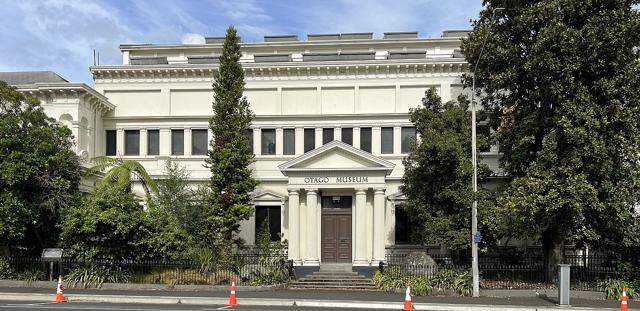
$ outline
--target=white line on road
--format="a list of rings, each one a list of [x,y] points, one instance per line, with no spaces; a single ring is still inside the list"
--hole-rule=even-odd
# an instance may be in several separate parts
[[[130,311],[146,311],[157,310],[157,306],[152,307],[148,308],[119,308],[119,306],[110,305],[106,305],[103,307],[94,306],[96,307],[88,306],[73,306],[70,304],[63,304],[55,305],[47,303],[47,305],[37,304],[18,304],[0,305],[0,308],[14,308],[27,309],[53,309],[76,310],[107,310]],[[165,311],[194,311],[194,309],[162,309]]]

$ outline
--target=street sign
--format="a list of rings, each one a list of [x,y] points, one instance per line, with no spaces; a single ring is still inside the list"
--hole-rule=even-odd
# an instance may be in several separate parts
[[[476,231],[475,235],[474,236],[474,242],[476,243],[480,243],[481,239],[481,235],[480,231]]]

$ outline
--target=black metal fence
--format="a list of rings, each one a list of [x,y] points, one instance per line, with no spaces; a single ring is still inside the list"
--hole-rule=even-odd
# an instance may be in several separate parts
[[[204,263],[192,261],[144,261],[122,260],[81,260],[70,258],[63,258],[61,262],[53,265],[38,258],[8,258],[9,265],[12,271],[11,278],[30,281],[43,280],[48,280],[50,276],[64,275],[69,280],[82,279],[81,275],[90,275],[104,283],[115,282],[148,284],[183,285],[226,285],[234,281],[239,285],[247,285],[270,284],[287,282],[292,274],[292,263],[282,256],[274,256],[254,254],[239,254],[229,262],[223,264],[215,263]]]
[[[478,259],[481,281],[481,287],[487,289],[521,289],[554,288],[556,282],[557,266],[548,274],[542,255],[507,256],[497,255],[480,255]],[[603,291],[603,281],[611,279],[640,280],[640,269],[622,269],[606,255],[592,255],[586,256],[568,255],[563,257],[563,263],[571,264],[571,281],[573,289]],[[443,271],[451,270],[468,271],[471,267],[467,258],[458,258],[441,255],[428,255],[433,259],[434,264],[418,260],[411,260],[407,254],[396,254],[392,253],[386,255],[386,270],[401,277],[428,276],[434,276]]]

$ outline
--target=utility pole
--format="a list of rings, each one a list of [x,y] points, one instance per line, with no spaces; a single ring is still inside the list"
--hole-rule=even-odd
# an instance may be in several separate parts
[[[473,176],[472,182],[474,198],[472,205],[472,226],[471,230],[472,252],[472,259],[473,297],[479,297],[479,278],[478,255],[478,241],[476,239],[476,234],[478,234],[477,211],[477,150],[476,123],[476,104],[474,99],[476,91],[475,89],[476,81],[476,71],[480,60],[484,51],[485,46],[495,19],[495,13],[504,9],[502,8],[495,8],[493,11],[486,35],[485,35],[478,58],[476,60],[472,74],[471,114],[472,130],[472,154]]]

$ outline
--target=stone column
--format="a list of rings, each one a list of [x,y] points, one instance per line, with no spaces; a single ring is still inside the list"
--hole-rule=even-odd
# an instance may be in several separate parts
[[[307,236],[306,241],[307,249],[305,261],[305,264],[317,265],[319,263],[318,254],[318,224],[319,220],[317,217],[317,189],[306,189],[306,193],[307,195],[306,200],[307,212],[307,230],[306,228]]]
[[[373,218],[373,264],[376,265],[381,261],[384,261],[385,257],[385,238],[386,232],[384,224],[385,208],[385,203],[384,198],[385,188],[375,188],[374,191]]]
[[[355,219],[355,227],[356,227],[354,240],[355,244],[355,252],[354,265],[368,265],[366,253],[367,248],[366,233],[366,188],[360,188],[356,190]]]
[[[299,230],[300,226],[299,207],[299,189],[289,189],[289,203],[288,207],[289,211],[289,219],[288,217],[289,225],[289,259],[293,260],[295,264],[300,262],[300,251]]]

